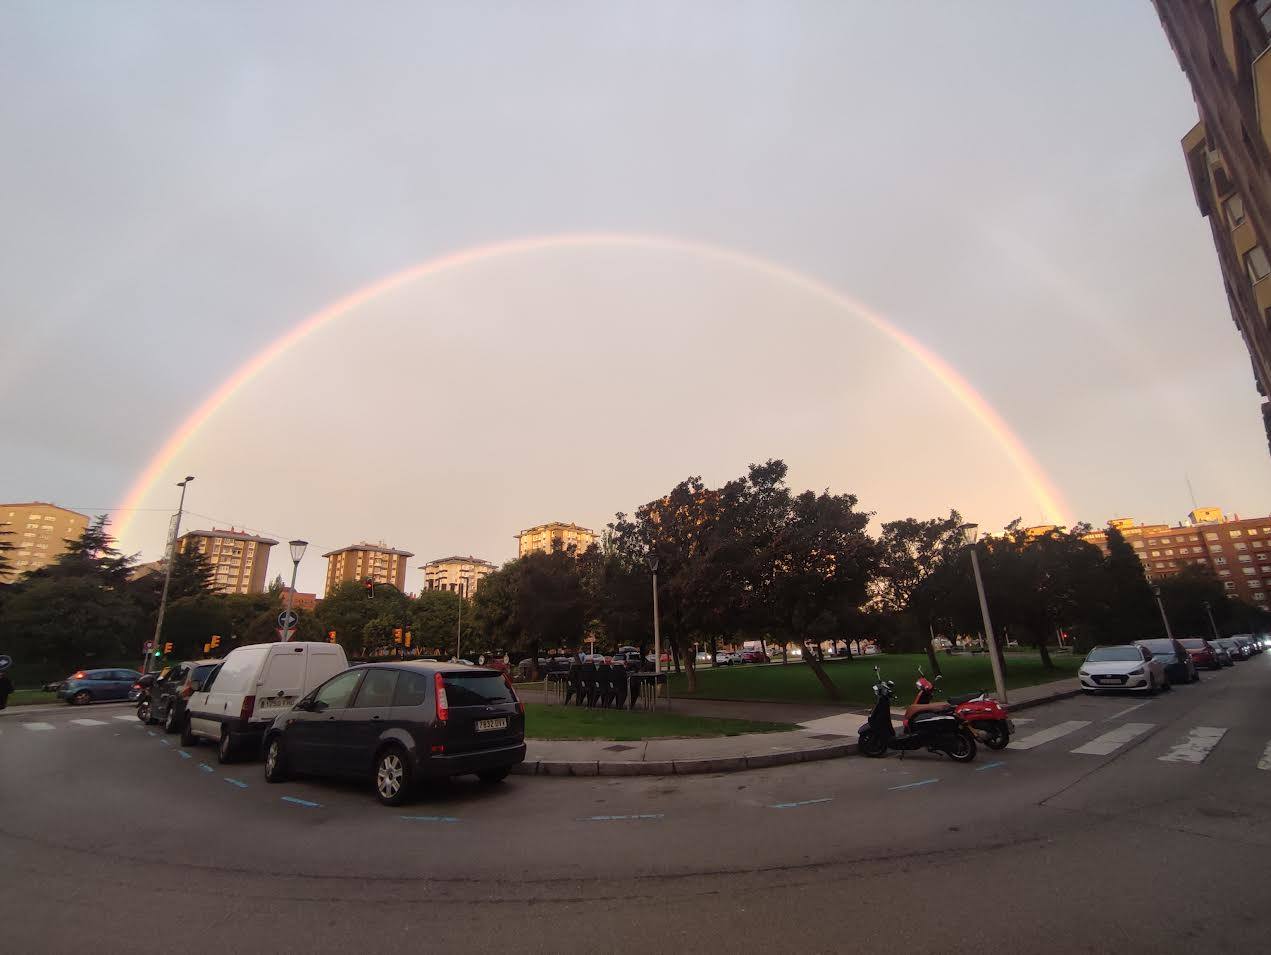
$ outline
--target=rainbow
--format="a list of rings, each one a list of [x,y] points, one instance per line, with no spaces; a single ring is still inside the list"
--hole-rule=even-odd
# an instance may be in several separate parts
[[[698,241],[653,235],[616,233],[576,233],[525,238],[477,246],[434,258],[404,269],[365,286],[311,314],[246,361],[197,406],[161,446],[130,486],[115,529],[121,538],[154,487],[163,477],[175,475],[174,463],[207,421],[245,385],[253,380],[275,360],[320,329],[380,297],[415,282],[458,269],[525,254],[576,248],[618,247],[676,252],[738,266],[797,287],[862,319],[903,348],[940,381],[948,390],[992,435],[1025,482],[1048,523],[1067,524],[1063,498],[1025,446],[996,411],[951,365],[924,345],[870,309],[819,280],[779,264],[738,251]]]

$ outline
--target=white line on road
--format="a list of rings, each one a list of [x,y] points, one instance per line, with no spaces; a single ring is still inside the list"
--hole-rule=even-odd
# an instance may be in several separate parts
[[[1148,706],[1151,701],[1144,701],[1129,707],[1105,718],[1104,721],[1110,721],[1126,715],[1144,706]]]
[[[1268,744],[1264,752],[1257,765],[1257,769],[1262,770],[1271,770],[1271,743]]]
[[[1074,754],[1097,755],[1109,755],[1134,739],[1152,729],[1156,725],[1149,723],[1127,723],[1094,739],[1081,747],[1071,750]]]
[[[1008,748],[1019,750],[1028,750],[1060,738],[1090,725],[1090,721],[1073,720],[1064,722],[1044,730],[1013,740],[1009,743]]]
[[[889,791],[905,790],[925,786],[939,782],[939,778],[930,778],[923,780],[908,784],[893,787],[889,787]]]
[[[85,718],[81,719],[75,719],[69,720],[70,723],[83,726],[94,726],[109,725],[104,721],[96,720],[94,719]]]
[[[824,797],[815,799],[777,804],[772,805],[770,808],[783,809],[794,808],[809,805],[823,803],[831,801],[831,797]]]
[[[43,722],[29,722],[21,724],[27,728],[27,729],[35,731],[50,731],[55,729],[54,724]]]
[[[136,720],[136,716],[132,714],[125,715],[118,715],[114,717],[115,720],[131,722]],[[142,725],[138,720],[137,725]]]
[[[1193,727],[1188,736],[1177,744],[1165,755],[1158,757],[1160,761],[1199,763],[1203,761],[1226,733],[1226,728],[1212,727]]]

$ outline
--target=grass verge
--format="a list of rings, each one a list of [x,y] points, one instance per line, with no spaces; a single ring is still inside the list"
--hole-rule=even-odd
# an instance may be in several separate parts
[[[25,705],[54,703],[58,702],[56,694],[37,689],[22,689],[14,691],[9,697],[7,705],[11,707]]]
[[[795,730],[797,726],[790,724],[732,719],[687,716],[669,712],[653,712],[604,709],[589,709],[569,706],[526,703],[526,736],[535,739],[566,740],[596,739],[634,741],[666,737],[714,737]]]

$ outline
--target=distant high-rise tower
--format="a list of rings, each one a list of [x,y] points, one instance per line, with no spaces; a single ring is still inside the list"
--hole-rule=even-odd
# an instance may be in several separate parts
[[[594,531],[572,523],[551,522],[524,530],[516,536],[518,540],[518,558],[534,552],[549,552],[574,548],[576,554],[580,554],[599,538]]]
[[[358,582],[370,579],[377,583],[391,584],[401,591],[405,592],[405,577],[407,561],[414,553],[387,547],[381,541],[378,545],[364,542],[323,554],[329,560],[324,594],[329,597],[338,585],[345,582]]]
[[[1199,209],[1210,223],[1232,316],[1249,352],[1258,389],[1265,399],[1271,392],[1271,0],[1153,0],[1161,22],[1190,84],[1201,121],[1181,140]],[[1271,448],[1271,403],[1263,401],[1262,414]]]
[[[5,554],[9,569],[8,573],[0,573],[0,583],[10,582],[25,573],[31,572],[54,562],[66,551],[66,540],[79,540],[88,526],[89,516],[44,502],[0,504],[0,532],[6,535],[0,539],[11,547]]]

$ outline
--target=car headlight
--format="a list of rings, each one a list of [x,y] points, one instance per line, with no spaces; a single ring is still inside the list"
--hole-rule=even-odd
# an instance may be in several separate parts
[[[1145,667],[1140,667],[1136,669],[1129,672],[1129,676],[1142,676],[1145,672]]]
[[[1084,677],[1089,677],[1090,675],[1087,670],[1081,669],[1079,671],[1079,676]]]

